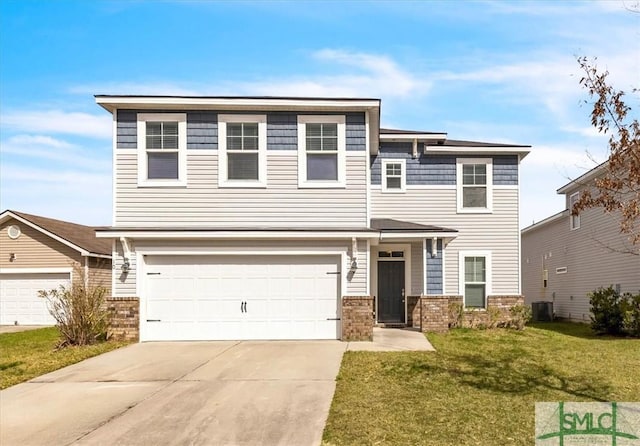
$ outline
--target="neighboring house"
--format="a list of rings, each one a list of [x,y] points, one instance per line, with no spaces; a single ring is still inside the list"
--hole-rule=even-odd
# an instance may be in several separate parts
[[[631,246],[627,236],[620,233],[619,221],[616,216],[606,212],[601,208],[592,208],[572,217],[570,210],[579,197],[580,191],[589,186],[606,166],[602,164],[557,190],[566,197],[566,210],[521,230],[523,289],[527,304],[538,301],[553,302],[554,313],[558,317],[586,322],[590,320],[590,306],[588,293],[600,287],[612,286],[621,292],[640,293],[640,256],[636,247]]]
[[[121,310],[140,317],[140,340],[252,339],[370,339],[372,324],[411,325],[425,330],[447,330],[449,301],[456,301],[483,314],[488,306],[498,306],[504,311],[520,300],[519,165],[530,147],[451,140],[443,133],[380,129],[380,99],[245,97],[182,97],[98,95],[95,101],[113,115],[114,202],[112,227],[98,232],[98,236],[113,240],[114,272],[114,298],[123,300]]]
[[[107,240],[97,239],[95,235],[96,228],[9,210],[0,213],[0,324],[39,325],[53,325],[55,321],[48,312],[45,300],[37,296],[39,291],[57,288],[61,285],[67,286],[77,278],[79,270],[111,290],[111,243]]]

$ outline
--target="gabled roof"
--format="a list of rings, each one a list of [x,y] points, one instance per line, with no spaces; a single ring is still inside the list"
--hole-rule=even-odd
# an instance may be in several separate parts
[[[524,145],[518,145],[499,143],[485,142],[473,141],[457,140],[447,139],[441,143],[438,143],[437,146],[452,147],[485,147],[510,148],[514,147],[519,148],[529,148],[532,146]]]
[[[426,225],[387,218],[373,218],[371,221],[371,227],[382,232],[438,232],[457,233],[457,230],[446,228],[430,225]]]
[[[580,188],[591,181],[595,178],[603,174],[608,163],[608,161],[606,161],[588,171],[579,177],[571,181],[560,188],[556,190],[558,194],[565,194],[571,192]]]
[[[5,210],[0,215],[0,223],[13,218],[74,249],[86,256],[98,256],[111,258],[111,241],[103,239],[96,238],[96,230],[100,227],[92,227],[64,221],[48,218],[10,210]]]

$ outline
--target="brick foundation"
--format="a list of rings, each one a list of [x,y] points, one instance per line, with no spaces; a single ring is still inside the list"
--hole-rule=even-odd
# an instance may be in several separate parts
[[[471,328],[501,326],[507,325],[511,320],[510,310],[514,305],[524,305],[524,297],[520,295],[489,295],[487,299],[487,308],[478,310],[468,309],[464,311],[462,319],[462,326]],[[420,312],[420,328],[422,332],[446,332],[452,324],[455,324],[455,315],[449,309],[450,305],[456,303],[462,305],[463,301],[462,296],[442,296],[421,296],[419,308]],[[413,319],[414,327],[417,320]]]
[[[419,328],[421,325],[421,317],[420,296],[407,296],[407,319],[406,323],[407,327],[415,328]]]
[[[373,310],[373,298],[368,296],[344,296],[342,299],[342,332],[341,341],[373,341],[373,327],[374,323]]]
[[[109,313],[109,319],[108,336],[113,339],[135,341],[139,341],[139,299],[136,297],[110,297],[106,299],[106,308]]]

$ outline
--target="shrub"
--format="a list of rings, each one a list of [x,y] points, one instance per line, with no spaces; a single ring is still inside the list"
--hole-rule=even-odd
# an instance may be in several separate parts
[[[500,318],[502,313],[501,312],[499,308],[495,307],[488,307],[487,312],[488,316],[488,320],[487,324],[488,328],[492,329],[497,327],[499,324]]]
[[[623,332],[623,311],[621,303],[621,297],[611,285],[607,288],[600,288],[594,291],[589,294],[591,310],[591,327],[595,332],[605,334],[618,335]]]
[[[106,339],[108,320],[108,313],[105,307],[106,288],[93,284],[93,281],[85,277],[84,283],[75,283],[67,287],[61,286],[57,289],[39,291],[40,297],[46,299],[49,311],[56,321],[61,337],[58,347],[60,348],[71,345],[87,345]]]
[[[517,330],[524,330],[525,326],[531,319],[532,315],[532,311],[530,307],[521,304],[517,304],[510,308],[510,312],[511,318],[508,326]]]
[[[457,302],[451,302],[448,306],[449,328],[458,328],[462,327],[463,323],[464,313],[464,308],[462,304]]]
[[[624,332],[629,335],[635,337],[640,337],[640,294],[633,296],[627,293],[623,297],[625,298],[621,300],[622,316],[622,327]]]

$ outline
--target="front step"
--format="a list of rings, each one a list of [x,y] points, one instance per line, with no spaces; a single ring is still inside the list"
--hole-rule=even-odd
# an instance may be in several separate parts
[[[408,326],[404,323],[378,323],[374,325],[377,327],[386,328],[405,328]]]

